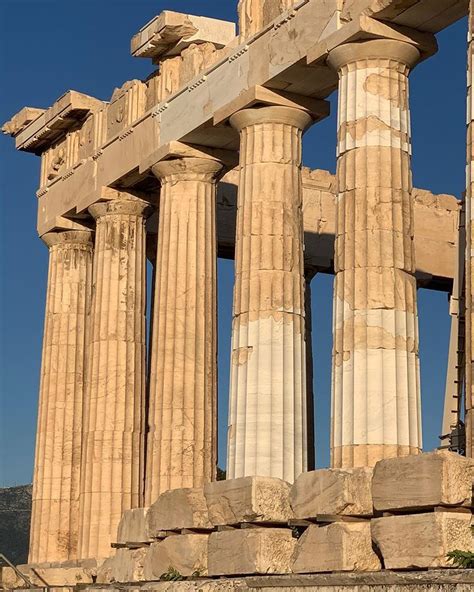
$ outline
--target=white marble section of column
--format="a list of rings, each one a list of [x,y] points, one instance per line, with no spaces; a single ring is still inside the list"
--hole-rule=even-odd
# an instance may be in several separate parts
[[[77,558],[79,479],[80,469],[82,428],[82,411],[84,391],[84,369],[86,318],[92,283],[92,260],[93,252],[92,233],[88,231],[59,231],[46,234],[42,238],[49,248],[49,267],[43,347],[33,490],[29,563],[68,561]]]
[[[421,448],[421,433],[417,303],[413,238],[413,217],[408,73],[420,56],[417,49],[406,43],[382,40],[373,40],[341,46],[330,53],[329,61],[339,73],[338,168],[337,219],[335,265],[333,382],[332,405],[332,467],[372,466],[382,458],[418,453]]]
[[[240,111],[231,117],[231,123],[241,133],[239,186],[237,216],[231,374],[228,439],[228,478],[257,475],[277,477],[292,482],[307,466],[307,448],[305,324],[301,162],[302,132],[311,124],[311,116],[297,109],[274,106]]]
[[[146,295],[145,250],[145,218],[149,210],[148,204],[138,199],[116,199],[98,203],[88,208],[96,220],[93,292],[90,325],[86,396],[84,415],[84,435],[80,503],[80,558],[106,558],[113,552],[110,546],[116,536],[117,527],[123,512],[142,505],[144,473],[144,425],[146,336],[145,325]]]
[[[181,158],[162,162],[153,167],[153,172],[161,181],[160,207],[152,335],[145,499],[146,505],[150,505],[166,490],[187,487],[199,487],[215,478],[217,457],[217,328],[216,273],[217,257],[215,212],[216,204],[216,177],[222,169],[222,164],[211,159],[193,158]]]

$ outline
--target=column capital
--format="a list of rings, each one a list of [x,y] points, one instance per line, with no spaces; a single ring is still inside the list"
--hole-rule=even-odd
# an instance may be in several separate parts
[[[328,57],[328,62],[335,70],[339,70],[348,64],[363,60],[368,60],[372,59],[377,60],[383,59],[392,60],[404,64],[409,68],[413,68],[421,58],[421,53],[415,46],[402,41],[387,39],[372,39],[368,40],[343,44],[330,51]]]
[[[113,199],[113,200],[98,202],[89,207],[89,212],[96,220],[104,216],[122,214],[146,218],[150,214],[152,209],[149,203],[139,199]]]
[[[50,248],[57,245],[83,245],[93,247],[93,231],[82,230],[80,231],[72,231],[68,230],[66,231],[52,231],[41,236],[41,238],[46,245]]]
[[[219,161],[211,158],[183,157],[167,160],[163,160],[152,166],[152,172],[160,181],[162,185],[167,182],[191,180],[200,180],[210,182],[214,181],[223,168],[223,164]]]
[[[295,108],[275,105],[257,108],[242,109],[230,117],[230,124],[239,131],[249,126],[266,123],[285,124],[295,127],[303,131],[309,127],[313,121],[312,117],[305,111]]]

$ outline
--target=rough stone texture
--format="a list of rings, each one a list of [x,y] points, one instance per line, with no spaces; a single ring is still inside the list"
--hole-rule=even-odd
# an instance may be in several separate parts
[[[216,178],[223,165],[211,159],[182,158],[158,163],[152,169],[161,181],[160,208],[153,319],[147,452],[147,471],[145,487],[145,505],[152,505],[161,493],[170,489],[201,486],[215,477],[217,452],[216,351],[217,322],[216,299],[216,268],[217,262],[215,218]]]
[[[452,562],[446,558],[447,553],[454,550],[473,551],[473,541],[470,527],[472,522],[471,513],[441,512],[385,517],[372,520],[372,538],[382,553],[385,569],[408,569],[446,567],[452,567]]]
[[[18,566],[18,568],[25,577],[34,585],[43,588],[46,582],[48,587],[55,586],[74,586],[80,584],[91,584],[93,581],[93,576],[96,570],[77,567],[53,567],[49,568],[37,567],[33,569],[27,566]],[[0,584],[6,589],[28,588],[25,583],[10,567],[2,567],[0,574]]]
[[[139,582],[144,580],[143,569],[145,559],[148,552],[148,548],[142,548],[133,550],[132,549],[117,549],[115,554],[104,562],[97,572],[97,584],[114,582],[125,583]]]
[[[239,0],[238,6],[239,30],[241,39],[246,39],[257,33],[282,13],[293,5],[297,3],[297,0]]]
[[[118,527],[117,536],[117,543],[138,543],[147,542],[151,540],[147,531],[147,516],[150,508],[136,508],[125,511],[123,514]]]
[[[371,486],[373,470],[369,468],[357,468],[353,469],[323,469],[305,473],[299,476],[291,490],[291,505],[296,518],[314,518],[321,515],[371,516],[373,512]]]
[[[232,338],[231,378],[229,412],[227,473],[230,479],[252,475],[277,477],[291,482],[307,468],[307,448],[305,326],[301,161],[301,145],[303,130],[311,124],[311,118],[307,113],[289,107],[266,107],[259,109],[245,109],[231,116],[231,124],[239,131],[241,140],[235,260],[235,275]]]
[[[189,528],[211,528],[206,501],[202,488],[183,488],[167,491],[161,494],[156,502],[151,506],[147,516],[147,531],[150,537],[157,536],[160,531],[173,530]]]
[[[339,73],[338,189],[335,264],[333,382],[331,467],[372,466],[382,458],[419,453],[421,446],[421,433],[417,303],[413,235],[410,120],[408,102],[408,73],[421,55],[415,47],[397,41],[372,40],[338,47],[330,53],[329,62]]]
[[[209,575],[233,575],[283,573],[289,573],[291,569],[291,563],[292,555],[295,549],[296,541],[292,536],[292,531],[288,529],[262,528],[225,531],[212,533],[209,538],[208,565]]]
[[[32,500],[32,511],[29,556],[29,561],[36,564],[45,561],[64,561],[77,558],[78,526],[78,505],[82,436],[82,411],[85,382],[85,353],[86,317],[90,303],[92,280],[92,233],[88,231],[67,231],[46,234],[43,239],[49,248],[49,268],[43,346]]]
[[[124,511],[142,505],[144,453],[145,359],[145,316],[146,302],[145,237],[145,219],[149,210],[148,204],[129,195],[113,193],[118,198],[92,206],[91,212],[96,219],[96,236],[94,260],[94,285],[90,321],[90,334],[87,383],[87,396],[85,401],[80,500],[80,558],[97,557],[108,557],[111,552],[110,544],[116,537],[118,525]]]
[[[290,504],[290,485],[286,482],[279,479],[262,477],[247,477],[238,479],[213,482],[205,485],[204,492],[209,512],[209,520],[214,525],[233,525],[248,522],[287,522],[293,515]]]
[[[448,451],[438,451],[410,457],[389,459],[378,462],[375,467],[372,485],[373,502],[376,510],[383,511],[427,508],[437,506],[472,506],[472,491],[474,471],[474,461]]]
[[[172,568],[185,577],[194,575],[198,575],[202,576],[207,575],[208,563],[208,541],[209,535],[203,534],[187,534],[181,535],[171,536],[159,543],[155,543],[151,545],[148,551],[144,565],[144,575],[146,580],[157,580]]]
[[[295,550],[292,571],[296,573],[327,572],[334,571],[378,571],[381,567],[380,561],[372,548],[371,529],[369,521],[360,523],[333,523],[327,526],[310,525],[299,540]]]

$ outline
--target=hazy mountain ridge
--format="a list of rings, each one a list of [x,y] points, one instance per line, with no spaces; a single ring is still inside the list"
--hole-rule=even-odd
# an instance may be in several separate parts
[[[16,487],[4,488],[0,488],[0,553],[2,553],[13,563],[17,565],[26,563],[28,555],[29,533],[31,514],[32,485],[25,485]]]

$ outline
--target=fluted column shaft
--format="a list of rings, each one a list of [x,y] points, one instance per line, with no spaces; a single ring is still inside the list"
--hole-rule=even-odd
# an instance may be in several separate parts
[[[92,282],[92,233],[88,231],[50,232],[42,237],[49,248],[49,267],[43,347],[33,488],[32,512],[29,557],[29,563],[65,561],[77,558],[79,480],[81,449],[82,411],[84,392],[84,358],[86,317]]]
[[[421,434],[417,304],[413,236],[413,219],[410,121],[408,101],[408,73],[420,56],[417,49],[406,43],[382,40],[373,40],[339,47],[330,53],[329,61],[339,73],[339,116],[337,180],[338,184],[335,268],[332,418],[332,467],[372,466],[382,458],[418,453],[421,448]]]
[[[466,320],[466,338],[465,342],[466,350],[465,418],[466,432],[466,455],[474,458],[474,381],[473,377],[474,359],[474,254],[473,246],[474,242],[474,146],[473,142],[474,136],[474,90],[473,86],[474,72],[474,0],[471,0],[468,27],[468,73],[467,80],[468,84],[467,103],[467,180],[466,203]]]
[[[305,324],[301,160],[302,132],[311,122],[310,116],[300,110],[284,107],[266,107],[259,109],[247,109],[232,115],[231,124],[240,131],[241,139],[236,241],[231,374],[228,443],[228,479],[250,475],[271,476],[293,481],[307,466],[307,446]]]
[[[142,505],[144,469],[144,420],[146,335],[145,326],[146,294],[145,248],[145,218],[148,212],[148,204],[137,199],[119,199],[92,205],[90,211],[96,220],[96,232],[92,308],[91,306],[86,398],[84,417],[84,436],[80,504],[80,558],[106,557],[111,554],[110,544],[114,541],[119,520],[125,510]]]
[[[217,440],[217,344],[216,269],[217,256],[215,216],[216,198],[216,176],[222,168],[221,164],[211,159],[191,158],[180,158],[161,162],[153,167],[153,172],[161,180],[160,209],[156,266],[156,284],[154,301],[147,448],[145,504],[152,504],[164,490],[186,487],[198,487],[214,479],[216,470]]]

